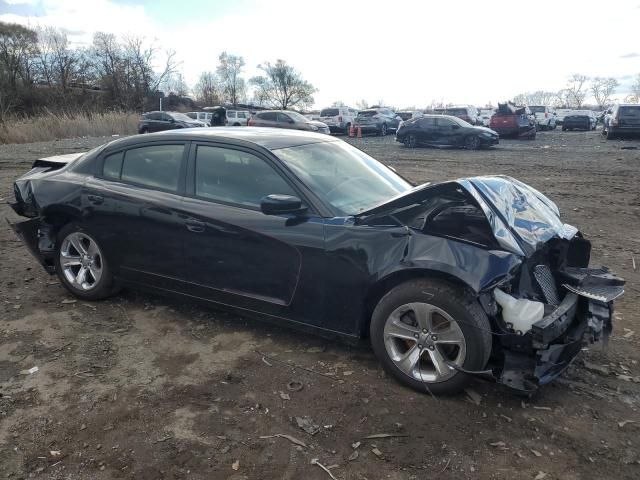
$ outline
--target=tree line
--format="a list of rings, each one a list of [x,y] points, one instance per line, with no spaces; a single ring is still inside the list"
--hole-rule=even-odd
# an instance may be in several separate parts
[[[590,93],[599,109],[604,109],[612,104],[615,91],[620,85],[617,79],[610,77],[595,77],[591,78],[582,74],[574,74],[569,77],[566,87],[556,92],[550,91],[542,91],[528,92],[516,95],[512,101],[518,105],[550,105],[559,108],[572,108],[579,109],[583,107]],[[631,87],[631,93],[625,97],[624,102],[629,103],[640,103],[640,74],[637,74]]]
[[[134,35],[120,37],[102,32],[95,33],[91,45],[84,47],[72,46],[64,30],[49,27],[33,29],[21,25],[0,22],[0,123],[10,114],[35,115],[45,111],[65,113],[81,110],[85,112],[124,111],[144,111],[158,108],[158,98],[168,94],[169,106],[190,94],[190,90],[180,72],[180,64],[173,50],[162,51]],[[283,60],[259,65],[260,74],[246,80],[243,73],[246,64],[243,57],[223,52],[218,58],[215,70],[203,72],[193,89],[197,101],[204,105],[251,103],[261,106],[283,108],[307,108],[313,104],[313,94],[318,90],[303,78],[300,72]]]

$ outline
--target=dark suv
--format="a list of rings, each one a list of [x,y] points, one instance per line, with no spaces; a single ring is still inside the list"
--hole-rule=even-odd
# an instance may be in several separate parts
[[[619,104],[608,110],[604,120],[603,134],[609,139],[613,139],[617,137],[628,136],[640,136],[640,105],[636,104]]]
[[[474,126],[456,116],[440,115],[425,115],[425,116],[406,121],[401,124],[396,134],[396,141],[403,143],[406,147],[411,148],[422,145],[433,146],[444,146],[461,147],[469,149],[475,149],[486,148],[499,143],[499,135],[494,131],[485,127]]]
[[[207,127],[206,123],[201,121],[195,120],[184,114],[178,112],[154,111],[152,112],[148,112],[143,114],[138,124],[138,133],[150,133],[159,131],[176,129],[198,127]]]

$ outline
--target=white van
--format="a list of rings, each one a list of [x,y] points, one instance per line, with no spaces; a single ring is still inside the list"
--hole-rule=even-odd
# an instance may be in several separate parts
[[[249,111],[231,110],[226,110],[226,124],[229,126],[247,126],[247,123],[250,117],[251,119],[251,114]]]
[[[356,109],[344,106],[338,107],[330,107],[321,110],[319,121],[325,123],[329,128],[331,133],[339,133],[347,135],[349,134],[349,129],[354,122],[354,120],[358,113]]]

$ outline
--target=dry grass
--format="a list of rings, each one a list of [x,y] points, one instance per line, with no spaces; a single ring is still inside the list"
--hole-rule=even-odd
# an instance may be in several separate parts
[[[137,123],[140,115],[133,113],[111,112],[113,113],[91,114],[82,113],[72,114],[57,114],[49,113],[36,117],[25,119],[7,119],[4,125],[0,125],[0,144],[17,143],[24,143],[90,136],[108,136],[116,134],[123,135],[136,133]]]

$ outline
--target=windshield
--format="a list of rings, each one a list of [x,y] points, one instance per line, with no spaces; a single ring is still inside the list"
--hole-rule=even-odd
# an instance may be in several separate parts
[[[533,113],[544,113],[545,111],[545,106],[529,106],[530,111]]]
[[[452,116],[447,116],[450,120],[456,123],[462,127],[472,127],[472,125],[464,120],[458,117]]]
[[[358,149],[342,141],[332,141],[273,150],[275,154],[307,185],[323,200],[334,207],[342,215],[354,215],[371,208],[411,189],[411,185],[387,167]]]
[[[187,122],[191,122],[194,120],[193,119],[186,115],[181,113],[173,112],[169,114],[169,115],[173,118],[178,121]]]
[[[360,117],[372,117],[378,114],[379,113],[375,110],[367,110],[363,111],[360,111],[357,116]]]

